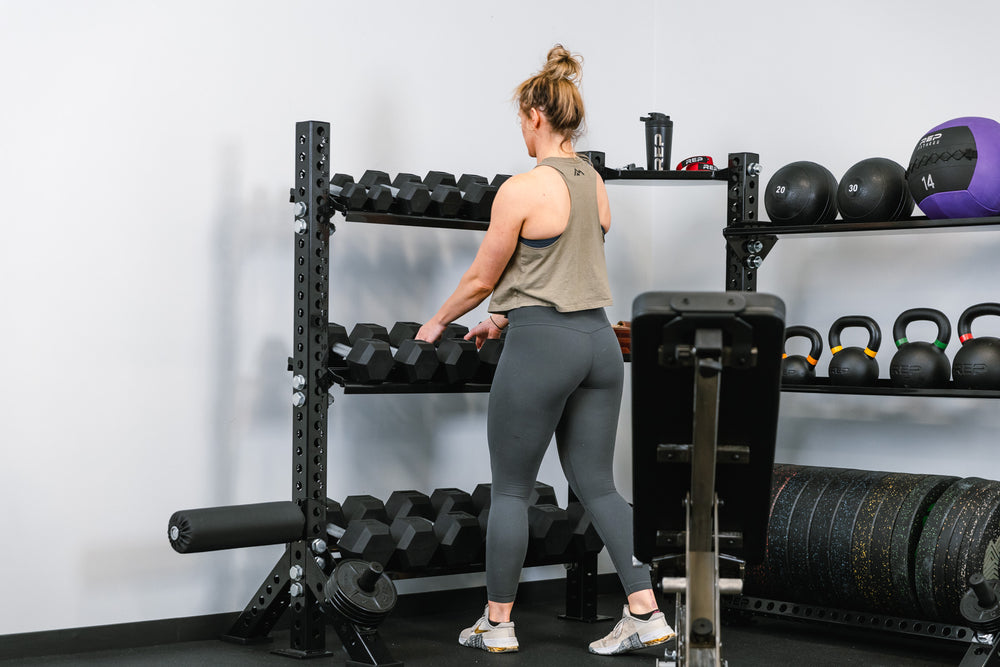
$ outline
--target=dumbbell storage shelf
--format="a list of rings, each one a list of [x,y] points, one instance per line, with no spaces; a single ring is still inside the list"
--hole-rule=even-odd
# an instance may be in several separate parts
[[[286,611],[290,617],[289,647],[275,652],[297,658],[328,656],[325,627],[331,621],[349,655],[348,665],[398,666],[374,627],[363,627],[336,614],[329,619],[322,609],[329,604],[327,585],[329,578],[316,559],[327,551],[327,474],[329,411],[333,401],[330,391],[339,384],[346,394],[489,392],[490,385],[481,382],[447,383],[443,382],[362,384],[351,380],[346,367],[330,366],[331,235],[336,231],[332,218],[342,214],[347,222],[486,231],[488,221],[349,211],[330,194],[330,123],[304,120],[295,126],[295,177],[289,200],[295,205],[294,237],[293,352],[287,363],[291,378],[292,420],[292,502],[287,506],[302,509],[302,534],[286,544],[286,550],[223,638],[236,643],[267,642],[269,633]],[[566,618],[585,621],[604,620],[597,613],[597,552],[574,548],[560,556],[528,557],[525,566],[563,564],[566,568]],[[288,538],[284,531],[263,536],[256,523],[244,532],[259,534],[222,535],[219,549],[249,544],[271,544]],[[397,573],[402,578],[483,571],[483,562]],[[227,510],[246,510],[248,506],[206,509],[223,512],[218,525],[226,525]],[[171,525],[171,538],[182,531]],[[287,503],[271,503],[283,509]]]

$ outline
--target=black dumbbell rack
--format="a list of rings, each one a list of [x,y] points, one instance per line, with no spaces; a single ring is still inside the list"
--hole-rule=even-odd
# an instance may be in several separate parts
[[[295,124],[295,178],[289,201],[295,205],[293,351],[287,368],[292,374],[293,425],[292,430],[292,500],[303,508],[306,519],[303,534],[288,547],[223,639],[239,643],[263,642],[285,611],[290,615],[290,647],[275,652],[292,657],[304,658],[328,655],[325,634],[327,619],[320,606],[327,577],[314,560],[326,538],[325,499],[329,494],[326,486],[329,391],[335,383],[343,387],[346,394],[369,394],[489,391],[489,385],[468,383],[463,385],[386,383],[371,386],[351,381],[347,375],[327,366],[330,277],[332,218],[338,211],[350,222],[461,229],[485,231],[489,222],[340,210],[330,195],[330,123],[319,121],[302,121]],[[597,613],[597,554],[593,552],[570,564],[556,558],[525,565],[566,564],[567,570],[565,618],[586,621],[603,620]],[[340,622],[334,624],[351,658],[347,664],[368,665],[396,665],[376,631],[364,632]],[[406,577],[481,571],[482,563],[451,569],[436,567],[420,573],[405,573]]]

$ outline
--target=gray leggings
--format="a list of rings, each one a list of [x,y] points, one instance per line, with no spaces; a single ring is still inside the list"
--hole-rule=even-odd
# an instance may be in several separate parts
[[[647,567],[632,565],[633,531],[631,508],[617,491],[613,478],[613,457],[624,375],[620,346],[603,308],[562,314],[549,307],[532,306],[515,309],[508,314],[510,324],[489,397],[488,435],[492,474],[492,490],[486,542],[487,595],[490,602],[514,602],[528,541],[527,505],[543,458],[554,433],[560,461],[569,485],[591,515],[595,527],[607,547],[627,595],[651,587]]]

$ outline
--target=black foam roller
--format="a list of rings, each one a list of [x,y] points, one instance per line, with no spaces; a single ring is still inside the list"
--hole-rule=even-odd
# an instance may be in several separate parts
[[[173,513],[168,524],[168,536],[172,546],[178,553],[191,553],[284,543],[290,542],[301,538],[304,530],[305,518],[301,509],[296,503],[289,501],[274,502],[183,510]]]

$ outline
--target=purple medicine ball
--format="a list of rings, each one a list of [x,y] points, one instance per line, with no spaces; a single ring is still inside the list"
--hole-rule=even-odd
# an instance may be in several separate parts
[[[1000,123],[991,119],[979,117],[961,117],[943,123],[926,132],[914,149],[907,172],[908,187],[917,205],[930,218],[959,218],[992,216],[1000,213]]]

